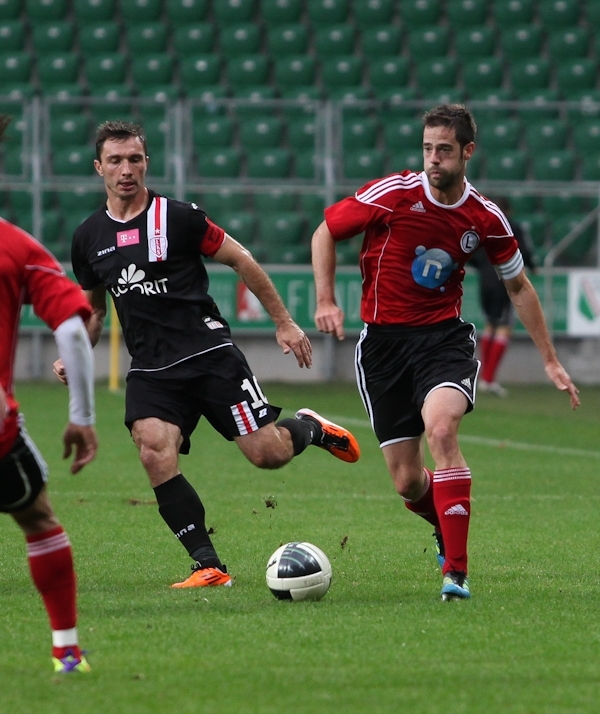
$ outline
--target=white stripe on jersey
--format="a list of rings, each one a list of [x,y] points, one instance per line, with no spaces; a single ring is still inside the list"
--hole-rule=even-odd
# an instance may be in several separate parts
[[[514,235],[512,229],[508,220],[499,207],[494,203],[488,199],[485,198],[474,189],[472,187],[471,191],[471,195],[483,205],[487,210],[498,218],[507,232],[504,234],[497,236],[487,236],[490,238],[496,238],[510,236]]]
[[[245,435],[254,432],[259,428],[256,422],[253,414],[246,400],[238,404],[230,406],[230,408],[238,429],[239,435]]]
[[[522,255],[519,249],[517,250],[511,259],[505,263],[494,266],[502,278],[506,280],[516,277],[524,269],[524,263]]]
[[[167,199],[159,196],[155,196],[147,212],[147,226],[148,258],[149,262],[161,262],[167,258],[168,241],[167,230]]]
[[[417,187],[421,182],[418,174],[411,174],[408,176],[403,176],[396,174],[387,177],[377,182],[362,193],[356,192],[355,196],[357,200],[366,204],[377,205],[376,200],[390,192],[399,189],[409,189]],[[384,206],[379,206],[391,212],[391,208]]]

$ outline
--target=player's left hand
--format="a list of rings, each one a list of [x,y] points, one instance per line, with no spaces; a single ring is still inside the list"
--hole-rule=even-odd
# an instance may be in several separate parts
[[[66,459],[70,457],[74,450],[74,459],[70,468],[71,473],[76,474],[87,464],[91,462],[96,456],[98,445],[96,430],[94,426],[82,426],[70,423],[66,427],[63,437],[64,448],[63,453],[63,458]]]
[[[312,365],[312,346],[308,337],[300,327],[292,321],[278,327],[276,333],[276,338],[278,343],[282,348],[284,354],[288,354],[293,351],[299,367],[305,367],[310,368]]]
[[[571,378],[562,365],[558,361],[545,365],[545,370],[547,375],[554,384],[559,390],[568,392],[570,396],[571,408],[576,409],[580,404],[579,391],[572,381]]]

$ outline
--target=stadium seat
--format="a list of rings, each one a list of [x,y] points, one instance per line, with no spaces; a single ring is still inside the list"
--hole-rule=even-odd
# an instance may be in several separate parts
[[[99,22],[80,26],[78,32],[80,52],[84,56],[99,54],[113,53],[119,51],[120,33],[118,23],[111,21],[106,22]]]
[[[195,55],[212,52],[214,46],[216,35],[214,25],[210,23],[197,23],[195,24],[185,24],[175,27],[172,36],[172,43],[173,49],[177,56],[182,59],[191,55]]]
[[[573,240],[558,257],[558,264],[581,265],[585,264],[587,255],[595,241],[595,227],[588,227]],[[553,220],[550,225],[550,231],[552,243],[556,244],[565,237],[585,218],[585,214],[577,213],[573,214],[566,214]]]
[[[582,158],[581,179],[585,181],[592,181],[596,182],[600,181],[600,152],[596,151],[596,152],[585,153]]]
[[[137,59],[140,55],[162,53],[167,49],[167,28],[162,22],[145,22],[130,25],[126,30],[126,41],[129,54]]]
[[[76,210],[63,215],[63,239],[70,245],[74,233],[78,226],[86,220],[90,215],[90,211]]]
[[[58,191],[57,196],[58,204],[61,211],[65,214],[80,211],[87,211],[91,213],[100,207],[106,200],[106,195],[96,189],[81,186],[69,191]]]
[[[203,22],[207,19],[208,0],[166,0],[166,16],[173,27],[196,25]]]
[[[366,117],[371,111],[370,106],[364,104],[365,100],[369,100],[371,96],[369,87],[338,87],[340,88],[330,90],[327,97],[338,104],[344,118],[353,117]]]
[[[486,59],[481,58],[465,62],[463,66],[463,81],[465,86],[469,92],[478,91],[484,89],[497,89],[501,88],[503,81],[503,64],[499,57],[491,57]]]
[[[247,173],[249,178],[256,179],[276,179],[287,178],[290,176],[292,161],[292,154],[290,150],[283,148],[272,148],[268,149],[258,149],[248,153],[247,162]]]
[[[247,22],[245,23],[227,25],[221,28],[219,35],[221,50],[228,58],[238,56],[260,53],[261,40],[260,27],[256,24]]]
[[[280,145],[283,133],[283,123],[281,119],[274,116],[265,115],[254,118],[241,122],[240,127],[240,140],[243,147],[248,150],[259,148],[274,148]]]
[[[219,84],[221,76],[221,56],[214,54],[200,54],[184,57],[180,63],[180,79],[183,87],[187,89],[198,87],[206,87]]]
[[[61,84],[48,88],[44,93],[43,97],[48,108],[50,118],[53,119],[70,115],[80,110],[84,103],[77,100],[83,97],[83,88],[81,83],[69,83],[67,84]]]
[[[14,85],[22,83],[28,83],[31,77],[32,61],[31,55],[26,52],[22,51],[20,52],[4,52],[0,54],[0,87]]]
[[[527,123],[525,130],[525,136],[528,149],[532,152],[559,149],[565,149],[567,140],[567,130],[568,126],[566,121],[556,119],[533,123]]]
[[[370,179],[385,175],[384,160],[384,155],[382,151],[375,149],[359,149],[355,150],[345,151],[343,159],[343,174],[346,179]]]
[[[239,176],[242,162],[242,155],[240,150],[233,147],[228,148],[207,150],[200,153],[198,159],[198,169],[200,176],[210,178],[236,178]]]
[[[534,105],[529,108],[520,107],[519,111],[519,115],[523,120],[536,122],[547,119],[556,119],[558,115],[558,110],[554,107],[552,107],[550,103],[558,101],[560,97],[558,91],[553,89],[538,89],[528,91],[518,92],[518,99],[524,102],[530,102]]]
[[[44,54],[62,52],[67,52],[72,50],[75,36],[73,24],[69,21],[57,21],[40,23],[33,26],[32,31],[32,41],[35,52],[39,54]]]
[[[85,74],[88,85],[92,91],[103,86],[114,86],[124,82],[126,74],[127,64],[126,57],[118,52],[104,54],[94,55],[84,58],[84,64]]]
[[[213,12],[216,20],[220,26],[224,26],[228,24],[235,24],[253,21],[256,8],[256,0],[220,0],[213,4]]]
[[[307,244],[294,245],[280,244],[270,244],[262,254],[262,259],[265,263],[289,265],[297,265],[310,264],[311,255],[310,246]]]
[[[316,120],[314,116],[310,116],[297,119],[293,119],[288,125],[288,143],[293,150],[304,149],[314,149],[316,138]]]
[[[520,121],[516,119],[506,119],[499,121],[489,121],[482,124],[478,133],[478,138],[477,142],[486,151],[491,150],[518,149],[522,132],[522,126]]]
[[[163,85],[151,85],[139,87],[138,98],[139,112],[145,117],[153,116],[165,117],[168,111],[180,96],[179,88],[174,84],[167,84]]]
[[[271,213],[293,212],[296,208],[297,197],[295,193],[287,191],[278,188],[269,190],[265,192],[258,192],[253,194],[253,200],[254,210],[262,214]]]
[[[446,7],[447,16],[451,26],[457,30],[465,28],[471,28],[484,26],[486,22],[488,11],[488,6],[486,0],[448,0]]]
[[[394,17],[395,5],[395,0],[354,0],[352,4],[353,14],[358,26],[362,28],[376,26],[388,25],[392,23]]]
[[[380,96],[380,91],[392,89],[396,90],[409,84],[410,76],[410,64],[408,58],[404,57],[383,57],[371,61],[369,68],[370,84],[376,96]]]
[[[268,50],[273,59],[290,56],[301,55],[307,51],[308,43],[308,31],[305,25],[298,23],[294,24],[278,25],[269,28],[267,38],[267,42]]]
[[[588,27],[580,27],[574,26],[554,30],[550,33],[548,41],[548,47],[550,56],[557,60],[584,58],[587,56],[590,42],[590,31]]]
[[[528,24],[532,22],[534,11],[534,7],[533,0],[492,0],[492,12],[496,27],[505,28],[511,26]]]
[[[313,40],[315,49],[319,58],[324,59],[330,57],[349,55],[353,54],[355,47],[356,32],[353,25],[333,25],[315,29],[313,35]]]
[[[518,193],[509,193],[507,197],[513,213],[517,217],[517,221],[519,220],[518,215],[533,213],[539,209],[537,196],[516,192]]]
[[[534,59],[518,60],[510,63],[510,81],[512,89],[517,93],[531,90],[544,89],[549,87],[550,75],[550,64],[548,60],[543,58]]]
[[[456,103],[460,104],[464,103],[466,95],[465,91],[459,88],[453,87],[439,87],[422,93],[421,98],[426,102],[428,106],[435,106],[441,104],[449,104]]]
[[[171,135],[171,124],[165,116],[154,116],[150,115],[144,117],[141,123],[146,137],[148,148],[154,161],[156,151],[164,151],[167,143]]]
[[[123,22],[125,26],[130,26],[134,24],[153,22],[160,19],[162,7],[162,0],[119,0],[121,16]]]
[[[42,87],[46,88],[60,84],[61,85],[77,82],[79,75],[79,56],[74,53],[55,53],[57,54],[43,55],[39,56],[37,66],[38,79]]]
[[[244,120],[248,117],[253,117],[264,116],[265,112],[265,103],[269,100],[275,99],[277,96],[275,88],[271,85],[264,85],[256,87],[250,86],[235,89],[232,94],[232,98],[239,100],[235,107],[235,113],[239,119]]]
[[[33,209],[33,196],[31,191],[23,190],[11,190],[8,194],[8,200],[10,207],[13,212],[31,212]],[[41,199],[42,209],[46,210],[53,208],[55,201],[55,196],[53,192],[47,191],[41,191]]]
[[[73,0],[73,6],[75,18],[78,25],[100,22],[105,22],[113,20],[116,12],[116,0]]]
[[[582,58],[584,59],[574,59],[558,62],[556,68],[556,78],[559,91],[572,91],[576,89],[595,89],[596,85],[598,70],[598,63],[592,59]]]
[[[348,16],[350,4],[348,0],[307,0],[307,9],[309,21],[314,28],[323,27],[327,25],[341,24],[346,22]]]
[[[279,25],[286,25],[296,23],[300,21],[304,4],[304,0],[262,0],[260,9],[261,13],[261,18],[268,27]]]
[[[0,20],[0,45],[5,52],[19,51],[25,49],[25,26],[22,20],[9,19],[7,20]]]
[[[294,176],[299,179],[315,181],[322,173],[322,155],[313,149],[306,149],[295,152],[294,171]]]
[[[485,177],[489,180],[524,180],[527,176],[527,166],[528,160],[526,152],[521,150],[503,150],[505,151],[486,152],[485,159]]]
[[[174,63],[172,55],[168,53],[155,53],[153,54],[138,56],[134,55],[131,64],[131,74],[134,84],[138,89],[168,85],[171,83],[173,77]]]
[[[552,217],[553,220],[566,214],[584,213],[586,208],[585,204],[585,200],[582,196],[567,193],[563,194],[541,197],[541,208],[547,215]]]
[[[361,85],[363,74],[363,64],[362,59],[354,55],[343,56],[338,57],[326,60],[322,63],[322,81],[325,91],[329,92],[340,88],[357,87]]]
[[[423,170],[423,154],[422,149],[408,149],[404,150],[391,151],[389,155],[387,171],[389,173],[401,172],[406,169],[417,172]]]
[[[94,172],[93,164],[94,154],[94,149],[90,147],[74,148],[64,148],[53,152],[53,158],[52,162],[54,174],[59,175],[86,176],[92,176]]]
[[[482,176],[483,158],[483,153],[480,151],[475,151],[472,156],[467,163],[466,170],[466,178],[470,181],[478,180]]]
[[[580,12],[578,0],[540,0],[538,11],[542,21],[546,28],[551,29],[558,29],[565,27],[573,26],[578,24]]]
[[[396,118],[400,117],[407,118],[415,116],[420,111],[415,107],[407,103],[416,100],[417,94],[415,87],[404,87],[396,88],[384,87],[386,88],[375,87],[375,97],[383,103],[384,110],[393,114]]]
[[[519,58],[527,59],[532,58],[537,58],[540,54],[542,46],[543,37],[542,26],[535,24],[519,25],[503,29],[500,34],[500,46],[505,57],[510,58],[511,62]]]
[[[0,20],[13,20],[18,18],[21,13],[22,7],[22,0],[4,0],[0,5]]]
[[[269,247],[280,244],[292,245],[301,243],[304,236],[305,225],[304,218],[299,213],[292,211],[279,212],[269,212],[262,215],[260,219],[259,232],[258,236],[260,243]]]
[[[421,119],[401,119],[395,118],[391,119],[386,117],[383,122],[383,130],[385,145],[387,150],[396,150],[400,151],[409,150],[419,150],[422,158],[423,132],[423,125]]]
[[[275,82],[281,90],[298,87],[309,87],[314,83],[316,74],[316,65],[314,57],[306,56],[294,56],[275,61],[274,68],[274,72]]]
[[[2,153],[2,172],[7,175],[14,176],[20,176],[25,177],[30,172],[30,157],[21,144],[3,146]]]
[[[570,121],[586,120],[591,118],[600,117],[600,90],[583,90],[578,89],[571,91],[563,90],[563,97],[565,100],[578,103],[572,108],[568,108],[567,113]]]
[[[537,212],[519,214],[516,219],[525,233],[531,240],[534,246],[534,256],[539,264],[542,260],[549,247],[547,244],[548,220],[545,213]]]
[[[575,175],[575,156],[574,152],[567,150],[556,150],[554,151],[539,152],[533,155],[533,179],[540,181],[570,181],[574,179]]]
[[[300,210],[307,216],[312,216],[314,220],[311,225],[311,229],[313,230],[323,221],[323,212],[326,204],[323,196],[318,193],[300,193],[298,200]]]
[[[91,103],[90,108],[94,123],[97,125],[110,119],[124,119],[132,114],[133,110],[133,98],[132,90],[128,87],[122,84],[95,87],[90,94]]]
[[[243,245],[247,245],[252,243],[255,237],[256,227],[256,216],[253,212],[247,211],[231,211],[220,214],[218,225],[236,240]]]
[[[206,192],[200,197],[195,194],[186,195],[186,200],[197,203],[207,214],[212,221],[218,224],[221,214],[228,212],[233,212],[246,211],[247,207],[247,198],[245,193],[233,190],[229,187],[225,187],[213,192]]]
[[[433,25],[431,26],[419,27],[409,30],[408,35],[408,47],[410,55],[414,60],[428,59],[436,57],[443,57],[448,53],[449,39],[449,32],[448,28],[442,25]]]
[[[586,0],[585,4],[585,8],[584,12],[583,19],[586,20],[591,28],[600,26],[600,5],[594,0]]]
[[[369,58],[385,56],[390,57],[400,54],[401,48],[401,33],[398,27],[392,25],[388,26],[377,26],[369,27],[363,30],[361,36],[361,44],[363,56]]]
[[[595,152],[600,151],[600,119],[593,119],[576,123],[573,127],[573,142],[575,147],[582,156],[589,152]]]
[[[25,4],[27,16],[30,22],[34,23],[61,20],[66,17],[68,10],[68,4],[67,0],[26,0]]]
[[[488,58],[493,57],[496,43],[495,30],[493,27],[480,26],[457,30],[455,34],[455,46],[457,54],[464,60],[484,58]]]
[[[476,122],[481,122],[489,120],[494,121],[510,117],[512,110],[502,106],[501,102],[509,101],[514,98],[511,92],[505,89],[485,89],[470,93],[470,98],[472,102],[480,102],[481,104],[472,107],[475,116]]]
[[[353,149],[372,149],[376,147],[379,126],[377,120],[373,118],[357,118],[344,121],[342,128],[342,146],[344,150]]]
[[[451,87],[456,83],[457,69],[457,61],[453,58],[440,58],[423,59],[417,64],[415,74],[416,72],[417,84],[421,91],[428,91],[438,88],[446,88]]]
[[[86,145],[90,139],[90,133],[89,120],[85,114],[79,113],[51,120],[49,132],[51,147],[55,148],[70,147]]]
[[[400,7],[401,18],[405,26],[414,29],[414,28],[434,25],[438,23],[442,15],[441,3],[437,0],[404,0]]]
[[[229,94],[227,88],[221,85],[193,86],[184,86],[183,93],[186,98],[192,102],[193,112],[198,116],[201,114],[215,116],[225,113],[225,106],[219,102],[222,100],[228,98]]]
[[[227,65],[226,70],[229,86],[235,89],[240,87],[257,86],[267,84],[269,68],[269,58],[265,55],[257,54],[235,57],[227,61]]]

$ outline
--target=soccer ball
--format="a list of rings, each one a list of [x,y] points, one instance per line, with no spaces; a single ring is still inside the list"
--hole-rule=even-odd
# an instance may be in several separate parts
[[[325,553],[313,544],[306,542],[291,542],[279,547],[273,554],[268,562],[266,572],[266,584],[277,599],[298,601],[305,600],[319,600],[325,595],[329,588],[332,575],[331,564]]]

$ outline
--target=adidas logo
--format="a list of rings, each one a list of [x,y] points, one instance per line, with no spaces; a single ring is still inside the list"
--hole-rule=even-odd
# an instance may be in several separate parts
[[[446,511],[445,511],[444,515],[454,515],[467,516],[469,515],[466,509],[460,504],[456,504],[450,508]]]
[[[461,384],[465,385],[468,389],[471,389],[471,382],[470,378],[466,378],[462,380],[461,379]]]
[[[425,213],[426,211],[425,207],[423,205],[422,201],[418,201],[417,203],[413,204],[410,208],[410,210],[416,212]]]

